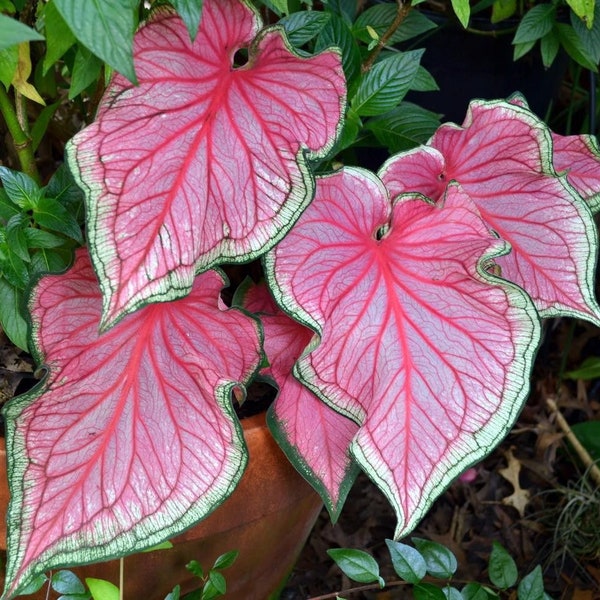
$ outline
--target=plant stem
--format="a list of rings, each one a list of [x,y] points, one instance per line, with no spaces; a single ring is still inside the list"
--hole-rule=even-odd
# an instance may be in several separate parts
[[[368,55],[362,65],[361,69],[362,73],[368,72],[372,67],[377,57],[390,39],[408,15],[411,8],[411,1],[397,0],[398,9],[395,18],[383,35],[379,39],[377,44]]]
[[[22,171],[34,179],[39,184],[41,180],[37,167],[30,138],[21,126],[16,110],[13,106],[4,86],[0,85],[0,112],[3,116],[12,139],[20,164]]]
[[[556,422],[568,440],[590,474],[590,476],[596,485],[600,487],[600,468],[596,464],[588,452],[579,441],[573,432],[568,423],[559,410],[555,400],[551,398],[546,398],[546,404],[549,410],[556,418]]]

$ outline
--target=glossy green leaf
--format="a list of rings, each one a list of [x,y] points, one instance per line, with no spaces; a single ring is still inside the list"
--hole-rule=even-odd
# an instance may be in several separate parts
[[[102,65],[102,61],[93,53],[83,46],[79,46],[74,61],[70,87],[68,97],[72,100],[92,84],[100,77]]]
[[[315,47],[315,51],[319,52],[332,47],[337,47],[341,49],[342,53],[342,64],[347,81],[350,81],[359,74],[361,62],[361,55],[357,44],[349,27],[343,19],[334,14],[330,14],[330,18],[324,25],[317,39]]]
[[[455,13],[464,28],[468,27],[468,23],[470,18],[470,4],[469,0],[451,0],[452,6]]]
[[[496,0],[492,6],[492,10],[491,23],[497,23],[511,17],[516,12],[517,8],[517,0]]]
[[[288,0],[263,0],[264,5],[279,16],[289,13],[288,4]]]
[[[0,51],[20,43],[27,41],[39,41],[44,40],[44,37],[36,31],[15,19],[0,13]]]
[[[303,45],[318,35],[331,18],[331,13],[315,11],[299,11],[281,19],[277,24],[283,26],[291,44],[298,47]]]
[[[410,89],[416,91],[424,92],[431,91],[435,91],[439,90],[439,86],[430,72],[421,65],[420,65],[416,73]]]
[[[23,301],[22,292],[10,284],[7,280],[0,276],[0,325],[11,342],[23,350],[28,351],[27,333],[28,329],[27,323],[22,315],[21,308]]]
[[[446,597],[442,590],[437,586],[433,584],[429,583],[416,583],[413,588],[413,596],[415,600],[446,600]]]
[[[18,46],[15,45],[0,51],[0,81],[6,89],[8,89],[13,79],[18,63]]]
[[[229,567],[234,564],[240,552],[236,550],[233,550],[221,555],[216,559],[214,563],[213,568],[218,569],[224,569]]]
[[[89,588],[93,600],[120,600],[120,595],[119,588],[111,582],[105,580],[93,578],[86,578],[86,583]]]
[[[31,274],[36,275],[44,273],[56,273],[64,271],[69,266],[72,261],[72,250],[63,248],[59,249],[40,249],[33,254],[31,258]]]
[[[351,102],[352,107],[359,116],[373,116],[382,114],[396,107],[402,100],[406,94],[410,90],[418,69],[423,50],[414,50],[387,57],[373,66],[369,72],[365,74]]]
[[[186,569],[190,572],[195,576],[201,579],[205,578],[204,577],[204,572],[202,567],[200,563],[196,560],[192,560],[186,564]]]
[[[30,584],[24,587],[22,591],[22,595],[28,595],[33,594],[40,590],[48,581],[48,577],[44,574],[41,574],[34,578]]]
[[[464,600],[492,600],[498,598],[498,596],[488,588],[487,588],[476,582],[466,584],[461,591],[461,595]]]
[[[514,62],[521,58],[525,55],[534,47],[536,42],[532,41],[533,42],[527,42],[519,44],[514,44],[513,58]]]
[[[571,428],[576,437],[590,454],[595,461],[600,460],[600,421],[587,421],[572,425]]]
[[[504,547],[499,543],[494,541],[489,560],[489,565],[488,569],[490,582],[495,586],[503,590],[513,586],[516,582],[518,577],[518,570],[515,561]]]
[[[165,598],[165,600],[180,600],[180,586],[176,585],[173,589]]]
[[[217,571],[211,570],[208,575],[208,578],[202,590],[202,600],[212,600],[213,598],[217,598],[225,594],[226,590],[226,581],[223,575]]]
[[[560,42],[557,31],[553,29],[540,40],[540,48],[543,64],[545,68],[549,68],[552,64],[558,54],[560,47]]]
[[[43,59],[43,69],[44,73],[48,71],[52,65],[56,63],[76,41],[75,36],[57,9],[54,0],[50,0],[44,7],[43,12],[43,22],[47,43],[46,52]]]
[[[5,192],[10,200],[24,210],[29,210],[35,207],[40,197],[40,192],[39,188],[33,179],[26,174],[0,166],[0,179],[4,187]]]
[[[449,585],[447,585],[442,588],[442,591],[446,599],[447,600],[464,600],[459,590]]]
[[[574,13],[571,13],[571,24],[587,56],[595,63],[600,62],[600,3],[596,3],[594,15],[593,24],[591,28],[587,27],[587,23],[578,18]]]
[[[586,358],[578,369],[572,370],[564,373],[564,377],[571,379],[591,380],[600,377],[600,357],[594,356]]]
[[[362,583],[369,583],[378,582],[380,587],[384,587],[385,583],[379,574],[379,567],[375,559],[369,554],[361,550],[340,548],[338,549],[331,549],[326,552],[335,562],[340,569],[352,580]]]
[[[173,5],[185,23],[191,40],[194,40],[198,31],[201,19],[203,0],[172,0]]]
[[[61,233],[82,244],[83,240],[81,229],[75,218],[55,199],[43,197],[37,204],[33,211],[33,216],[36,223],[50,230]]]
[[[436,542],[419,538],[412,538],[413,542],[425,560],[427,568],[427,572],[432,576],[437,578],[448,579],[457,571],[457,560],[453,553],[446,547]]]
[[[22,260],[26,262],[30,262],[27,240],[25,233],[25,229],[29,226],[29,217],[25,214],[17,214],[10,219],[6,225],[6,241],[11,251],[17,255]]]
[[[519,584],[517,590],[517,594],[518,600],[544,600],[544,587],[541,567],[538,564],[535,569],[523,578]]]
[[[410,583],[417,583],[425,577],[427,569],[425,560],[418,550],[410,546],[392,540],[386,539],[386,543],[390,553],[392,564],[397,575],[402,579]]]
[[[0,273],[11,286],[20,290],[24,290],[29,282],[29,271],[25,262],[10,246],[6,240],[0,244]]]
[[[65,246],[67,241],[65,238],[47,231],[31,227],[24,230],[27,246],[33,249],[50,249],[59,248]]]
[[[31,135],[32,145],[34,152],[37,150],[57,109],[62,102],[58,101],[54,103],[46,106],[39,113],[31,130]]]
[[[349,24],[353,22],[356,16],[357,8],[357,4],[356,0],[325,0],[324,4],[326,9],[327,10],[341,17]]]
[[[366,128],[372,132],[380,143],[389,149],[391,154],[410,149],[426,142],[440,125],[440,121],[438,115],[419,106],[408,102],[403,102],[396,108],[382,115],[371,118],[366,124]]]
[[[5,190],[0,187],[0,220],[5,223],[13,216],[21,212],[15,203],[10,200]]]
[[[598,64],[587,53],[586,48],[571,25],[564,23],[558,23],[556,26],[561,44],[565,49],[571,58],[584,67],[594,72],[598,72]]]
[[[45,196],[53,198],[60,202],[68,211],[72,215],[80,222],[83,222],[84,210],[83,204],[84,198],[82,190],[78,187],[73,178],[72,172],[63,163],[55,172],[48,183],[43,190]]]
[[[90,50],[97,56],[135,83],[137,82],[134,69],[132,53],[135,22],[134,10],[137,6],[137,0],[88,0],[84,2],[80,0],[55,0],[56,7],[77,38]]]
[[[142,551],[145,553],[153,552],[173,548],[173,543],[168,540],[164,541]]]
[[[79,594],[86,594],[86,589],[84,584],[74,572],[64,569],[65,570],[60,570],[54,573],[51,578],[51,586],[54,591],[60,594],[70,595]],[[88,593],[86,597],[90,597]]]
[[[513,40],[513,44],[519,44],[527,42],[533,42],[540,39],[551,31],[554,25],[556,18],[556,9],[553,3],[544,3],[535,6],[524,15],[518,27]]]

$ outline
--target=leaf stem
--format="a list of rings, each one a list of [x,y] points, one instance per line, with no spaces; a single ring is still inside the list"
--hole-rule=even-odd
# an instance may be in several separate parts
[[[3,85],[0,85],[0,112],[3,116],[12,139],[20,164],[22,171],[34,179],[39,184],[41,180],[35,160],[32,143],[31,139],[21,125],[20,120],[24,115],[22,103],[16,111]]]
[[[546,404],[550,412],[555,416],[557,424],[564,434],[583,463],[586,469],[588,470],[593,481],[600,487],[600,469],[588,452],[579,441],[573,432],[568,423],[559,410],[555,400],[551,398],[546,398]]]
[[[395,17],[389,27],[379,39],[377,44],[366,58],[361,67],[361,71],[363,74],[369,71],[372,67],[377,57],[390,39],[405,19],[409,13],[411,8],[411,2],[408,0],[397,0],[398,9]]]

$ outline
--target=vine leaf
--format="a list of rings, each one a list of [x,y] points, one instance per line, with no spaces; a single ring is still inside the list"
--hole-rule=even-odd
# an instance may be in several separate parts
[[[542,316],[576,316],[600,325],[600,309],[594,297],[595,266],[598,243],[596,229],[590,209],[566,179],[566,175],[557,175],[553,165],[551,134],[545,124],[526,108],[503,101],[472,101],[463,126],[447,124],[438,129],[427,146],[391,157],[382,167],[380,175],[393,196],[405,192],[420,192],[435,200],[441,198],[449,181],[456,180],[476,204],[485,222],[503,239],[510,243],[513,251],[497,260],[503,277],[521,286],[529,293]]]
[[[307,166],[308,159],[326,154],[334,143],[345,101],[345,83],[338,51],[330,50],[313,57],[300,57],[292,51],[281,28],[273,27],[260,31],[259,15],[240,0],[208,0],[203,3],[201,26],[193,43],[183,21],[172,12],[159,11],[134,37],[134,57],[139,86],[133,86],[119,74],[113,79],[99,107],[97,120],[73,138],[67,149],[68,160],[87,196],[90,252],[101,283],[104,300],[104,329],[146,302],[175,299],[189,292],[195,273],[223,262],[245,262],[261,253],[281,239],[312,198],[314,183]],[[238,66],[240,48],[249,51],[246,64]]]
[[[6,409],[9,478],[12,498],[9,509],[8,558],[5,597],[11,597],[37,574],[60,565],[89,563],[144,549],[170,538],[201,519],[223,501],[235,487],[247,462],[244,440],[230,398],[232,389],[247,382],[262,361],[258,323],[237,310],[226,308],[218,296],[225,280],[214,270],[199,275],[189,296],[176,302],[153,304],[126,318],[108,332],[98,335],[102,299],[86,249],[79,249],[73,267],[64,274],[43,277],[34,289],[30,305],[36,358],[49,369],[46,380],[30,392],[11,401]]]
[[[392,201],[378,177],[364,170],[347,168],[317,180],[316,197],[284,240],[264,258],[268,281],[277,301],[291,315],[320,334],[296,365],[295,374],[328,404],[361,425],[350,449],[355,459],[385,493],[398,514],[397,539],[410,531],[445,487],[467,467],[486,455],[508,431],[527,396],[532,359],[539,340],[539,319],[530,298],[521,289],[488,274],[495,258],[508,250],[506,244],[491,234],[468,196],[454,184],[438,205],[419,195],[404,195]]]
[[[244,308],[260,315],[264,333],[264,350],[270,366],[260,371],[263,375],[272,377],[279,388],[279,394],[268,412],[268,424],[275,438],[289,459],[321,496],[334,523],[337,519],[358,472],[358,468],[349,453],[350,444],[358,429],[358,425],[334,410],[318,398],[292,375],[293,365],[309,344],[314,335],[312,331],[290,318],[276,305],[264,284],[249,287],[244,296]]]

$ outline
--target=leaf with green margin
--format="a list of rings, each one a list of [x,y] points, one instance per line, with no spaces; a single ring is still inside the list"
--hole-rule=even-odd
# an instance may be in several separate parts
[[[33,210],[33,219],[39,225],[53,231],[61,233],[80,243],[84,243],[81,229],[77,221],[60,202],[52,198],[42,197]]]
[[[538,565],[527,575],[520,581],[517,590],[517,596],[518,600],[544,600],[544,586],[541,566]]]
[[[46,73],[65,53],[76,42],[76,38],[56,7],[55,0],[51,0],[43,6],[42,15],[42,21],[47,41],[46,52],[43,59],[43,72]]]
[[[86,578],[86,583],[90,591],[93,600],[119,600],[121,597],[119,588],[111,582],[102,579],[92,578]]]
[[[356,549],[343,548],[327,549],[327,553],[348,578],[361,583],[370,583],[377,582],[382,589],[386,584],[379,574],[379,566],[377,562],[371,555],[364,551]]]
[[[498,588],[504,590],[515,585],[518,578],[518,570],[515,561],[505,548],[494,540],[489,559],[488,572],[489,578],[492,584]]]
[[[77,38],[93,53],[132,82],[137,83],[133,60],[132,49],[133,36],[135,27],[135,18],[134,11],[137,7],[137,0],[87,0],[83,2],[79,0],[54,0],[56,8]]]
[[[385,113],[398,105],[411,88],[419,67],[424,50],[414,50],[389,56],[375,64],[362,78],[358,88],[351,99],[351,106],[358,116],[375,116]]]
[[[203,0],[170,0],[178,13],[185,23],[191,40],[195,40],[200,25],[202,10]]]
[[[346,89],[338,50],[303,58],[292,52],[281,28],[266,28],[255,38],[261,26],[258,14],[237,0],[204,0],[201,28],[193,44],[182,21],[177,15],[160,12],[136,34],[136,65],[141,85],[133,86],[121,76],[114,77],[100,106],[97,121],[76,135],[67,146],[68,161],[87,197],[87,236],[105,299],[104,328],[145,303],[181,297],[187,293],[197,271],[225,262],[247,262],[280,241],[312,198],[314,183],[307,161],[328,155],[340,130]],[[232,56],[239,47],[249,47],[249,61],[243,68],[231,69]]]
[[[408,102],[402,102],[399,106],[382,115],[374,117],[368,120],[365,127],[373,133],[380,143],[387,147],[391,154],[410,149],[427,142],[440,125],[440,120],[438,115],[419,106]]]
[[[80,45],[77,49],[73,65],[71,77],[71,83],[68,96],[71,101],[73,99],[99,79],[103,63],[98,57],[85,47]]]
[[[402,579],[410,583],[417,583],[425,577],[427,570],[426,562],[421,553],[416,549],[411,546],[387,539],[385,539],[389,551],[393,567],[397,575]]]
[[[471,9],[469,0],[451,0],[452,7],[455,13],[463,27],[467,29],[469,21]]]
[[[46,38],[40,34],[16,19],[12,18],[0,13],[0,50],[4,50],[14,45],[28,41],[42,41]]]
[[[514,44],[521,44],[529,42],[534,42],[546,35],[553,29],[556,19],[556,9],[553,3],[544,3],[535,6],[531,9],[522,17],[512,42]]]
[[[311,40],[319,34],[331,18],[331,13],[316,11],[299,11],[281,19],[277,24],[283,26],[289,40],[294,46],[299,47]]]
[[[0,51],[0,81],[8,91],[14,76],[18,63],[18,45],[15,45]]]
[[[398,519],[396,539],[410,531],[449,483],[496,445],[511,427],[526,397],[533,355],[539,339],[539,317],[525,291],[490,276],[485,265],[508,249],[504,243],[493,236],[468,197],[456,187],[438,206],[418,195],[406,195],[393,202],[380,179],[363,169],[345,168],[317,179],[316,196],[287,236],[263,259],[269,286],[277,302],[292,316],[319,334],[296,364],[294,374],[329,405],[361,426],[351,445],[352,456],[374,480],[394,506]],[[438,424],[444,423],[444,437],[439,436]]]
[[[0,324],[5,333],[12,343],[25,351],[29,351],[28,336],[28,326],[26,321],[23,316],[21,307],[24,303],[22,292],[12,285],[2,277],[0,277]]]
[[[425,560],[427,571],[431,576],[442,579],[448,579],[452,577],[456,571],[458,566],[456,558],[450,549],[439,543],[424,539],[412,537],[412,541]]]

